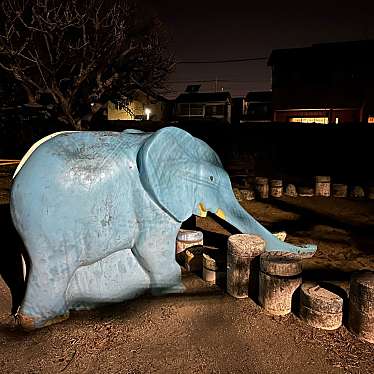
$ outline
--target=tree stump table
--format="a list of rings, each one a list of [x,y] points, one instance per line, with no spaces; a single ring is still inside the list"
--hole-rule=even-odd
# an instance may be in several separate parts
[[[291,312],[292,302],[292,297],[295,291],[301,284],[301,279],[302,267],[300,258],[291,254],[280,252],[266,252],[260,255],[259,299],[259,303],[265,310],[267,312],[274,315],[285,315]]]
[[[343,313],[343,299],[339,296],[314,282],[309,282],[302,284],[300,295],[300,318],[309,325],[316,328],[328,330],[334,330],[340,327],[342,323]]]
[[[368,271],[353,273],[350,283],[349,302],[349,310],[348,321],[349,329],[360,339],[374,344],[374,272]]]
[[[331,192],[331,177],[329,176],[316,176],[315,181],[315,195],[318,196],[329,197]]]
[[[277,198],[282,197],[283,193],[283,184],[282,180],[271,180],[270,183],[270,195],[275,198]]]
[[[256,275],[256,257],[265,251],[265,241],[258,236],[249,234],[237,234],[235,235],[231,235],[228,240],[227,257],[227,292],[232,296],[236,298],[246,298],[250,295],[256,298],[256,293],[258,278]]]

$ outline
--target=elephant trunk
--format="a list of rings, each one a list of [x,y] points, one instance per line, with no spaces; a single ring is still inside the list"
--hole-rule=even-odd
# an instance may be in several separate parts
[[[224,219],[236,228],[241,232],[260,236],[266,243],[266,251],[275,251],[288,252],[307,257],[311,257],[317,249],[316,245],[297,246],[281,241],[270,232],[250,215],[237,201],[233,195],[231,199],[225,199],[225,205],[220,212],[224,211]]]

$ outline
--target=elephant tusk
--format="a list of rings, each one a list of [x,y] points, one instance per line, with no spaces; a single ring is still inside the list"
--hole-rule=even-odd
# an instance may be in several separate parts
[[[199,213],[198,215],[201,217],[205,218],[207,215],[207,211],[203,203],[199,203],[198,207]]]
[[[215,214],[220,218],[224,220],[225,220],[225,214],[223,210],[219,209],[218,208]]]
[[[276,239],[278,239],[284,242],[286,238],[287,234],[285,231],[280,231],[282,232],[273,233],[274,236],[278,238]]]

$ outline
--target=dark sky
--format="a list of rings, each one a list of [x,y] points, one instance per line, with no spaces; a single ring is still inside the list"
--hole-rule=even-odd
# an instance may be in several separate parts
[[[280,0],[273,4],[269,1],[235,0],[218,1],[210,0],[155,0],[150,3],[167,27],[172,37],[171,47],[175,52],[177,60],[208,60],[262,57],[268,57],[273,49],[309,46],[314,43],[338,41],[360,40],[374,37],[374,0],[345,2],[328,0],[292,1]],[[179,64],[170,78],[170,82],[169,86],[172,91],[169,97],[174,97],[181,92],[190,81],[198,80],[213,81],[202,84],[202,91],[215,91],[215,78],[219,79],[219,87],[230,91],[233,96],[245,95],[249,91],[267,90],[271,88],[271,72],[265,61],[216,64]]]

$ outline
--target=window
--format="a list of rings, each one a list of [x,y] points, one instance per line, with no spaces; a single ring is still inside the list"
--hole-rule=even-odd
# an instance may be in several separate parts
[[[289,122],[296,123],[313,123],[324,124],[328,124],[328,117],[290,117],[289,120]]]
[[[224,115],[225,105],[217,105],[216,108],[216,115]]]
[[[225,105],[207,105],[206,108],[206,116],[213,116],[217,115],[218,116],[223,116],[224,114],[225,109]]]
[[[368,123],[374,124],[374,116],[369,116],[368,119]]]
[[[179,114],[184,116],[188,116],[189,114],[189,104],[179,104]]]
[[[187,104],[179,104],[178,107],[178,114],[182,116],[203,116],[204,110],[204,108],[202,104],[189,104],[185,103]]]
[[[190,116],[203,116],[203,105],[201,104],[190,104]]]

